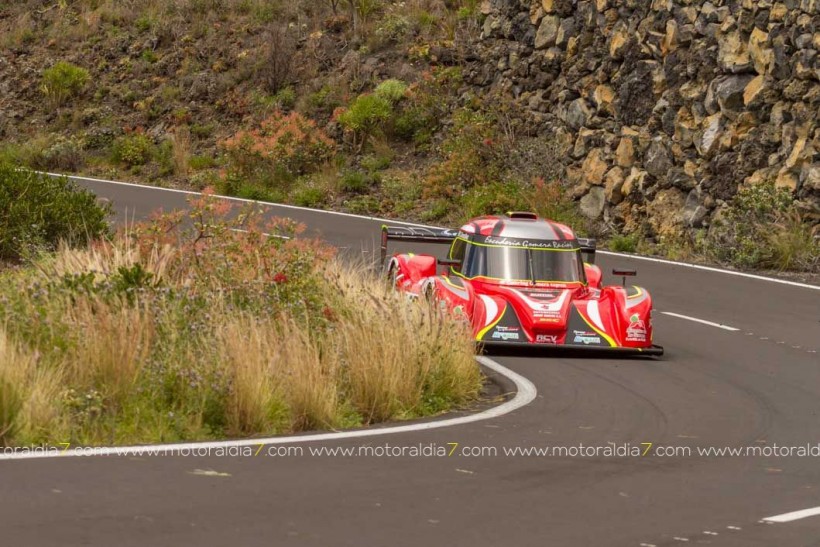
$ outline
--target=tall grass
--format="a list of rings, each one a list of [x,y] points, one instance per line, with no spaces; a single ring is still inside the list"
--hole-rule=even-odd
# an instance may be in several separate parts
[[[76,444],[122,443],[203,439],[339,428],[434,414],[475,399],[481,383],[467,326],[434,307],[395,294],[368,271],[335,258],[325,245],[301,238],[286,240],[262,236],[254,211],[231,212],[219,202],[207,198],[196,203],[192,214],[166,217],[80,251],[65,246],[30,266],[0,274],[0,357],[0,443],[70,442]],[[269,232],[285,226],[292,236],[297,230],[292,224],[277,222],[265,228]]]

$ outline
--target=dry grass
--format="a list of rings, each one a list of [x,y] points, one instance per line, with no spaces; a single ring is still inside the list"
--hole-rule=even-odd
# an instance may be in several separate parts
[[[395,293],[368,272],[336,259],[311,263],[307,284],[288,288],[296,274],[283,263],[271,269],[277,282],[255,287],[244,271],[239,275],[246,281],[227,283],[202,276],[228,275],[209,261],[217,260],[198,245],[199,267],[185,255],[185,248],[159,242],[146,248],[123,236],[113,244],[98,244],[87,250],[62,249],[38,262],[36,269],[20,269],[0,275],[0,319],[7,327],[0,330],[0,443],[71,442],[75,444],[122,443],[215,438],[347,427],[437,413],[474,400],[482,383],[467,326],[437,309]],[[304,242],[294,241],[258,251],[251,261],[261,270],[283,255],[291,262],[304,262],[310,255]],[[123,287],[124,272],[150,272],[149,282]],[[251,235],[226,230],[220,234],[233,244]],[[237,271],[247,265],[229,261]]]
[[[61,371],[38,366],[39,356],[36,352],[27,351],[15,343],[9,336],[6,329],[0,326],[0,445],[10,445],[15,437],[21,433],[30,438],[40,437],[44,431],[57,431],[62,429],[60,411],[58,407],[59,395],[63,387],[64,378]]]
[[[192,149],[190,130],[186,127],[179,127],[171,133],[170,140],[172,151],[172,156],[174,169],[174,173],[178,176],[183,177],[189,175],[190,169],[191,147]]]

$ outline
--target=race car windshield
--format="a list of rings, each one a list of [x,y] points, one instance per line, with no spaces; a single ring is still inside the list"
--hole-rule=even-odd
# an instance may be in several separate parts
[[[485,277],[508,281],[538,282],[583,283],[584,280],[577,251],[562,251],[502,246],[483,246],[470,244],[467,250],[461,274],[467,277]]]

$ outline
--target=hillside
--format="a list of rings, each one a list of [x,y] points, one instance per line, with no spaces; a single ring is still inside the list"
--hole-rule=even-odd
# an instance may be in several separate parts
[[[417,0],[393,3],[380,1],[142,0],[126,3],[105,0],[0,2],[0,159],[34,167],[198,189],[208,186],[241,196],[442,223],[488,212],[527,207],[610,240],[615,248],[684,257],[703,256],[741,267],[816,270],[820,261],[817,238],[820,209],[818,6],[815,0],[739,2],[600,0]]]

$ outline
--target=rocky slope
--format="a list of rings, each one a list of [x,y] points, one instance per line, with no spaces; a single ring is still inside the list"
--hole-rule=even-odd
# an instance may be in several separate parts
[[[794,192],[797,206],[816,222],[820,221],[820,54],[820,1],[816,0],[525,0],[486,0],[481,7],[486,17],[478,50],[480,58],[469,73],[472,83],[487,90],[510,92],[525,109],[542,134],[553,134],[563,146],[566,174],[586,216],[602,219],[628,231],[640,228],[657,236],[674,236],[690,228],[709,227],[740,185],[769,180]]]

